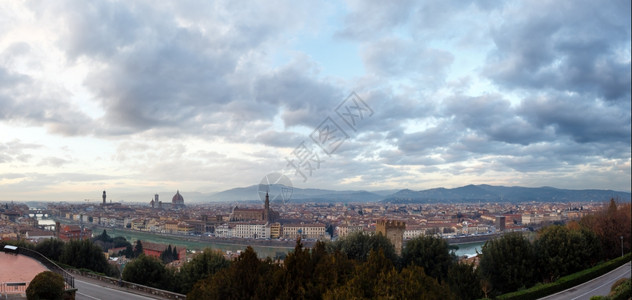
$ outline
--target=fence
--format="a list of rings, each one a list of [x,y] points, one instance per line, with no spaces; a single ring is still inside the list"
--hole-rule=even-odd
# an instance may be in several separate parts
[[[23,247],[19,247],[19,253],[37,260],[50,270],[62,276],[66,284],[66,288],[75,288],[74,281],[74,277],[69,273],[65,270],[57,265],[39,252]]]
[[[0,283],[0,295],[15,294],[20,293],[25,293],[28,286],[30,282],[4,282]]]
[[[100,281],[114,286],[118,286],[127,289],[139,291],[153,295],[163,298],[178,300],[182,300],[186,299],[186,295],[176,293],[151,287],[138,284],[132,282],[124,281],[120,279],[109,277],[73,269],[69,269],[69,271],[75,274]]]

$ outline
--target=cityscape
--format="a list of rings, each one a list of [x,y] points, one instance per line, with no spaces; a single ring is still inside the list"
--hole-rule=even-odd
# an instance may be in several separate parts
[[[632,299],[632,67],[632,2],[628,0],[402,1],[241,1],[203,0],[164,2],[142,0],[46,1],[0,0],[0,299],[316,299],[496,299],[599,300]]]

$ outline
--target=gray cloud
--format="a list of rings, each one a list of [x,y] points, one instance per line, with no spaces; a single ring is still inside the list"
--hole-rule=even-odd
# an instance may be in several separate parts
[[[485,74],[504,87],[539,90],[544,89],[551,89],[564,92],[588,93],[594,96],[611,100],[617,99],[629,101],[630,93],[630,63],[629,58],[630,36],[630,1],[613,1],[610,5],[589,1],[558,1],[554,2],[527,2],[523,5],[507,10],[504,16],[504,22],[491,31],[496,47],[490,56],[490,63],[485,68]],[[627,60],[619,55],[627,50],[628,54]]]
[[[616,105],[612,103],[595,100],[587,100],[582,97],[551,94],[533,99],[524,99],[520,106],[519,112],[535,125],[541,128],[553,128],[558,135],[567,135],[577,142],[581,143],[596,142],[620,142],[630,145],[630,102],[625,105]]]

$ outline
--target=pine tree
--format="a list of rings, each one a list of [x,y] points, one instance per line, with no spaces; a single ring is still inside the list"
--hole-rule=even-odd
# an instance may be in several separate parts
[[[137,240],[136,245],[134,249],[134,256],[137,257],[144,253],[143,246],[142,247],[142,242],[139,240]]]

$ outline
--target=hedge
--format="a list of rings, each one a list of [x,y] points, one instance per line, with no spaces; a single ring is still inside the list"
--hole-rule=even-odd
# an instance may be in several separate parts
[[[531,288],[519,291],[513,292],[498,296],[496,299],[510,300],[525,300],[536,299],[550,295],[573,287],[598,277],[611,271],[630,261],[632,257],[632,253],[629,253],[624,256],[603,263],[588,269],[572,274],[560,278],[555,282],[544,284],[539,284]]]

